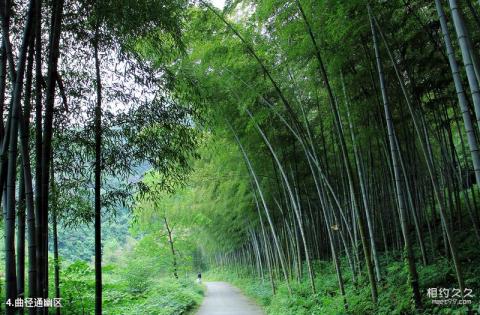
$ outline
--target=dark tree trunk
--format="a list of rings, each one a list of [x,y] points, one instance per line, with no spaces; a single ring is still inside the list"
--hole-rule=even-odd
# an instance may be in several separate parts
[[[60,39],[64,0],[56,0],[52,2],[52,19],[49,43],[49,50],[46,89],[45,111],[43,133],[41,168],[41,205],[40,210],[41,214],[41,238],[38,242],[42,244],[39,260],[40,267],[39,271],[41,275],[39,288],[41,291],[41,297],[48,297],[48,229],[49,193],[50,165],[52,152],[53,120],[56,82],[58,58],[59,58],[59,41]]]
[[[41,211],[41,182],[42,144],[42,63],[41,18],[42,0],[36,0],[35,21],[35,153],[35,229],[36,251],[36,297],[40,297],[43,292],[42,283],[43,285],[43,271],[42,267],[44,263],[43,248],[42,235],[43,217]],[[35,310],[31,309],[30,314],[34,314]]]
[[[17,295],[17,282],[15,255],[15,235],[16,185],[17,157],[18,132],[20,116],[22,116],[21,109],[21,101],[26,63],[33,18],[33,7],[34,1],[32,0],[29,7],[27,20],[25,26],[20,53],[16,77],[14,83],[10,109],[12,120],[9,129],[8,164],[6,183],[5,208],[5,212],[4,222],[5,228],[5,268],[6,290],[6,299],[14,302]],[[14,314],[16,309],[7,305],[7,314]],[[9,62],[13,70],[14,65],[13,62]],[[8,45],[8,40],[4,40],[5,44]],[[11,55],[11,49],[9,52],[7,46],[7,52]]]
[[[172,230],[168,224],[168,222],[166,216],[163,217],[165,225],[167,231],[168,239],[169,244],[172,255],[172,257],[173,273],[175,278],[178,279],[178,269],[176,256],[176,252],[174,247],[174,243],[172,235]]]
[[[51,177],[50,182],[51,180],[52,208],[52,224],[53,242],[54,264],[54,281],[55,297],[60,299],[60,265],[58,247],[58,241],[57,220],[58,212],[57,195],[55,183],[54,170],[53,159],[52,157],[51,173]],[[56,315],[60,315],[62,310],[58,307],[56,307],[55,310]]]
[[[16,267],[17,281],[17,296],[21,298],[25,298],[25,229],[25,188],[24,181],[23,170],[24,169],[20,168],[20,175],[18,191],[17,222],[17,236],[16,245],[17,263]],[[24,314],[23,308],[18,310],[19,314]]]
[[[17,212],[18,223],[17,224],[17,288],[18,296],[25,299],[25,239],[26,199],[25,170],[21,165],[20,169],[19,190],[19,200]],[[25,109],[24,118],[20,118],[25,126],[28,126],[28,118],[30,114],[31,106],[30,100],[31,96],[33,61],[33,40],[30,39],[30,43],[26,75],[24,105]],[[24,141],[28,146],[28,137],[22,140],[22,146]],[[24,314],[24,308],[19,309],[19,314]],[[22,154],[22,165],[24,165],[23,158]],[[21,132],[22,136],[23,137],[23,132]]]
[[[101,107],[102,101],[102,88],[100,68],[100,62],[98,53],[99,35],[99,22],[97,21],[96,31],[94,41],[94,52],[96,76],[96,81],[95,79],[97,97],[95,111],[95,314],[99,315],[102,314],[102,265],[101,230],[101,155],[102,125],[101,127],[102,111]]]

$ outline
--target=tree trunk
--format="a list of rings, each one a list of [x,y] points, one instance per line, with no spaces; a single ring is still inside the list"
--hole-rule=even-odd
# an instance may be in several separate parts
[[[59,57],[59,43],[60,39],[64,0],[54,0],[52,3],[52,19],[49,43],[49,51],[47,73],[45,109],[43,134],[41,168],[41,206],[40,210],[41,214],[41,238],[38,242],[42,244],[39,260],[40,267],[39,271],[41,275],[39,290],[41,290],[41,296],[45,298],[48,297],[48,224],[49,202],[49,180],[50,166],[52,151],[53,123],[55,92],[58,59]]]
[[[291,293],[291,289],[287,272],[284,255],[282,251],[274,225],[270,215],[269,209],[265,199],[259,182],[256,174],[254,171],[250,161],[235,131],[231,125],[227,122],[234,135],[236,141],[241,151],[250,174],[254,182],[256,187],[264,209],[271,231],[274,242],[280,262],[281,267],[284,277],[290,295]]]
[[[357,183],[353,173],[349,158],[344,135],[342,130],[338,108],[336,102],[320,52],[319,48],[312,30],[305,13],[301,5],[299,0],[296,0],[296,2],[302,17],[306,25],[308,33],[315,50],[315,56],[318,62],[322,78],[326,88],[332,113],[334,117],[334,125],[339,139],[342,156],[349,185],[349,188],[353,204],[352,210],[356,212],[356,217],[360,236],[364,253],[371,290],[372,300],[376,305],[378,298],[377,287],[375,282],[374,269],[372,265],[370,247],[370,243],[367,239],[374,237],[365,231],[365,223],[359,208],[360,202],[358,201],[357,188]],[[380,274],[379,267],[377,264],[376,269],[379,278]]]
[[[424,120],[423,113],[416,113],[412,105],[394,57],[390,49],[387,41],[380,27],[378,22],[374,16],[371,17],[378,28],[378,30],[383,41],[397,78],[403,95],[412,119],[415,131],[420,141],[422,152],[425,159],[428,172],[431,182],[433,190],[433,195],[437,202],[441,221],[444,226],[444,230],[448,245],[450,249],[460,290],[464,293],[464,281],[457,249],[453,237],[451,229],[448,224],[448,221],[446,217],[444,196],[436,173],[431,145],[428,135],[427,128]]]
[[[24,117],[19,120],[20,127],[21,159],[22,162],[21,169],[23,176],[25,195],[25,199],[27,214],[27,220],[28,234],[27,234],[29,249],[28,247],[29,259],[29,297],[33,298],[37,297],[37,261],[36,250],[37,252],[36,225],[32,186],[32,182],[31,165],[29,151],[29,121],[31,109],[31,91],[33,75],[32,71],[34,48],[31,44],[30,48],[29,65],[27,73],[27,77],[25,97],[25,110]],[[29,314],[35,314],[37,311],[33,308],[29,308]],[[32,38],[32,43],[33,45],[33,36]]]
[[[267,241],[265,229],[258,199],[254,188],[254,184],[252,182],[252,186],[254,193],[254,198],[260,222],[261,227],[264,246],[265,254],[267,265],[269,272],[270,281],[272,290],[272,294],[275,295],[276,293],[276,289],[274,279],[270,254],[268,247],[268,243]]]
[[[102,257],[101,222],[101,166],[102,153],[101,148],[102,142],[102,127],[101,123],[102,119],[102,110],[101,106],[102,102],[102,86],[100,68],[100,62],[98,52],[99,46],[99,21],[97,21],[94,43],[94,52],[96,76],[96,81],[95,79],[97,97],[95,111],[95,314],[100,315],[102,314]]]
[[[461,10],[456,0],[449,0],[450,7],[454,25],[457,35],[467,76],[474,105],[478,127],[480,128],[480,91],[477,73],[478,71],[475,67],[473,53],[471,49],[470,38],[466,28]],[[440,8],[437,4],[437,10]],[[443,25],[442,27],[442,33],[443,31]]]
[[[8,165],[6,182],[5,209],[4,226],[5,224],[5,268],[6,290],[6,299],[13,303],[17,295],[17,281],[15,257],[15,234],[16,186],[17,152],[19,122],[21,115],[21,101],[26,63],[33,18],[33,7],[34,1],[32,0],[29,6],[27,20],[25,26],[20,53],[16,77],[14,83],[10,108],[12,120],[10,124],[8,154]],[[8,305],[6,309],[7,314],[14,314],[16,309]],[[13,68],[13,61],[9,64]],[[8,40],[4,40],[7,46]]]
[[[178,275],[176,254],[174,246],[174,243],[172,235],[172,229],[169,227],[168,222],[166,216],[163,216],[164,221],[167,232],[169,245],[171,250],[172,255],[173,267],[173,273],[175,278],[178,279]]]
[[[7,51],[6,47],[5,40],[2,40],[1,48],[0,71],[0,139],[3,140],[5,133],[4,119],[5,97],[6,92],[7,72]],[[4,18],[6,21],[2,21],[4,29],[8,29],[9,20],[7,20],[8,12]],[[9,10],[6,4],[4,9]],[[2,37],[7,36],[4,34],[2,34]]]
[[[368,9],[376,58],[381,91],[384,104],[385,116],[390,146],[391,155],[394,172],[395,183],[396,189],[398,206],[399,210],[401,227],[403,234],[408,264],[410,282],[413,292],[413,296],[416,309],[422,309],[422,304],[418,280],[418,275],[416,269],[413,252],[411,245],[407,224],[402,181],[401,169],[399,161],[400,159],[400,153],[395,133],[393,122],[390,111],[384,76],[377,39],[376,31],[371,12],[370,6],[368,4]]]
[[[314,274],[311,265],[310,257],[303,225],[300,210],[294,196],[294,194],[289,182],[288,178],[277,156],[266,136],[262,130],[255,121],[253,121],[257,129],[262,137],[265,143],[268,147],[272,155],[276,162],[278,168],[281,174],[291,200],[292,207],[297,221],[301,236],[304,248],[305,256],[306,261],[309,274],[310,283],[311,287],[313,293],[315,293],[315,289]],[[253,120],[253,115],[246,109],[247,113]]]
[[[372,256],[374,264],[377,281],[381,281],[380,265],[378,257],[377,248],[375,242],[374,234],[373,225],[370,208],[368,204],[367,193],[365,185],[365,181],[363,173],[360,159],[360,155],[358,151],[356,142],[355,133],[353,129],[353,125],[351,120],[349,108],[349,100],[347,95],[344,80],[342,73],[341,78],[343,91],[345,99],[345,105],[347,112],[347,118],[349,127],[356,165],[356,167],[358,174],[360,187],[362,195],[362,199],[365,211],[367,222],[367,227],[369,232],[370,238],[370,243],[372,250]]]
[[[16,242],[17,248],[16,252],[17,256],[17,263],[16,267],[17,269],[16,273],[17,277],[17,297],[24,299],[25,297],[25,188],[24,181],[23,170],[24,169],[20,168],[18,200],[17,219],[17,238]],[[23,315],[25,310],[21,307],[18,311],[19,314]]]
[[[460,108],[462,115],[465,129],[472,159],[477,183],[480,183],[480,154],[469,109],[466,94],[461,79],[459,67],[456,60],[455,55],[449,33],[445,13],[441,4],[440,0],[435,0],[436,7],[440,22],[450,66],[456,90]]]
[[[42,171],[41,167],[42,161],[42,90],[42,50],[41,15],[42,1],[40,0],[35,1],[36,6],[35,15],[35,154],[35,215],[36,265],[36,297],[42,296],[43,292],[43,282],[44,272],[43,274],[44,257],[43,252],[44,244],[42,236],[42,232],[44,224],[41,209],[41,187],[42,183],[41,178]],[[30,314],[36,313],[32,307]]]
[[[24,164],[22,155],[22,163],[20,168],[19,189],[19,198],[17,214],[18,219],[17,232],[17,286],[18,296],[22,298],[26,298],[25,291],[25,234],[26,198],[25,169],[22,167]],[[20,125],[22,120],[27,127],[28,125],[28,119],[30,115],[31,107],[31,102],[30,104],[32,82],[33,60],[33,36],[30,36],[30,40],[27,64],[24,102],[25,112],[25,117],[19,117]],[[24,314],[24,308],[19,309],[19,314]],[[23,142],[28,143],[28,138],[21,141],[23,147]],[[24,130],[20,127],[22,139],[23,137]]]

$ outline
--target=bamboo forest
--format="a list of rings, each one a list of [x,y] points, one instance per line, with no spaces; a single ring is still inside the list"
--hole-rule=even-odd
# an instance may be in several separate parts
[[[0,0],[0,235],[0,314],[15,315],[79,314],[136,315],[191,315],[480,314],[480,0]]]

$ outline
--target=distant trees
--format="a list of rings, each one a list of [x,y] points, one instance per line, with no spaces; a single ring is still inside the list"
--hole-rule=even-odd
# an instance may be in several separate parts
[[[152,256],[162,267],[161,273],[178,280],[193,271],[198,273],[198,267],[192,261],[192,257],[196,248],[196,243],[194,240],[196,236],[196,232],[189,227],[195,220],[183,209],[181,204],[176,202],[182,199],[181,195],[177,195],[172,200],[172,195],[164,191],[161,185],[157,184],[162,175],[157,172],[148,172],[143,179],[144,189],[138,192],[135,199],[134,215],[136,219],[134,223],[134,233],[139,233],[146,243],[151,239],[158,247],[158,257]],[[177,186],[177,191],[181,191],[181,186]]]

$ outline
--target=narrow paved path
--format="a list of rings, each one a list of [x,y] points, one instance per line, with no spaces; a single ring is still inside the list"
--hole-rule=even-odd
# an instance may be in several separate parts
[[[224,282],[206,282],[206,295],[204,300],[196,315],[264,315],[264,313],[260,308],[260,307],[243,295],[240,290]]]

